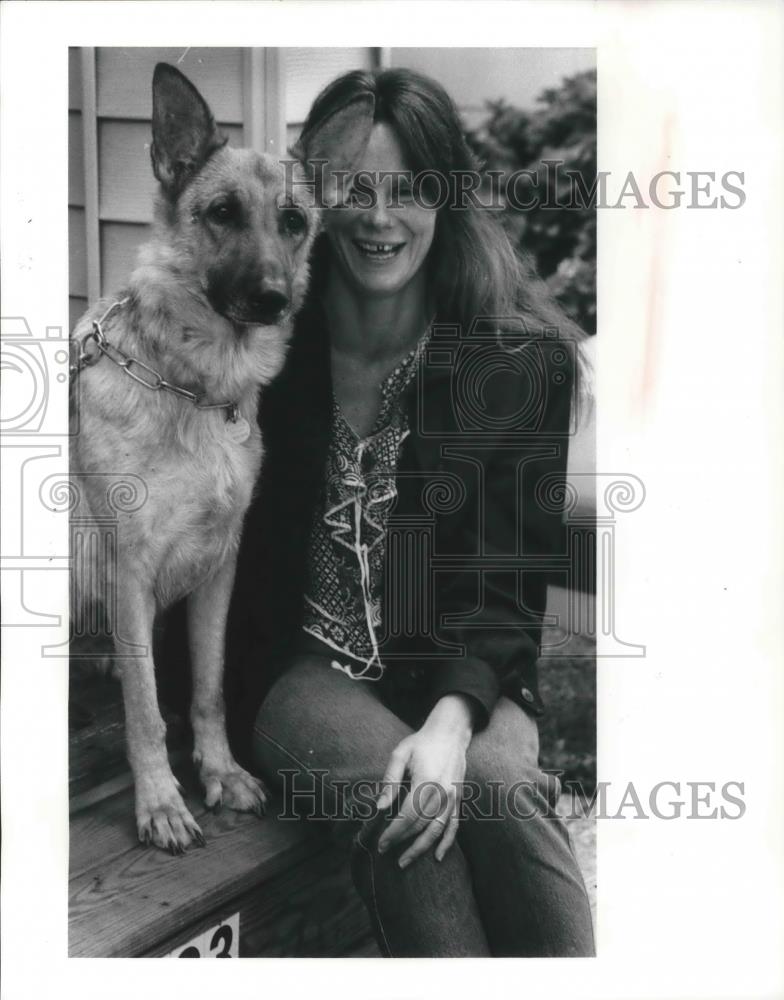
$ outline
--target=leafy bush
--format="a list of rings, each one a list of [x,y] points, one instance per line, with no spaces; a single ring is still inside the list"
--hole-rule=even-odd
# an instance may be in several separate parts
[[[547,283],[567,314],[588,333],[596,332],[596,228],[595,207],[581,203],[590,199],[574,199],[574,184],[568,173],[573,171],[582,181],[582,191],[591,192],[596,180],[596,72],[587,71],[566,79],[558,88],[548,89],[541,94],[533,112],[520,110],[503,101],[488,102],[488,116],[480,126],[467,132],[468,143],[488,170],[502,171],[506,177],[519,170],[536,171],[539,183],[521,176],[515,190],[520,201],[533,206],[524,210],[507,203],[502,219],[513,244],[532,255],[540,275]],[[545,180],[549,171],[554,181],[549,188],[550,204],[557,202],[567,207],[544,207],[549,193]],[[559,167],[547,166],[545,161],[560,161]]]
[[[544,769],[562,772],[562,780],[578,782],[589,795],[594,789],[596,781],[596,669],[594,640],[587,636],[571,636],[569,644],[572,655],[555,658],[544,657],[539,660],[539,689],[548,712],[540,721],[540,762]],[[554,643],[557,638],[563,640],[566,634],[558,627],[551,627],[548,642]]]

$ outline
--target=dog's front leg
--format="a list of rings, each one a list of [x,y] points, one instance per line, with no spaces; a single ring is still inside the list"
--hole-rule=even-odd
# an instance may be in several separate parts
[[[152,630],[155,607],[152,589],[139,584],[137,575],[126,567],[119,582],[117,632],[121,639],[138,645],[141,654],[134,656],[127,655],[127,647],[118,643],[118,661],[124,702],[128,756],[134,776],[136,816],[139,839],[144,843],[151,843],[179,854],[194,841],[204,844],[201,831],[183,801],[169,763],[165,740],[165,725],[159,710],[152,655]]]
[[[263,814],[266,801],[264,785],[237,764],[230,751],[226,733],[223,691],[223,673],[225,630],[237,559],[232,556],[225,560],[221,567],[188,597],[189,636],[193,669],[193,695],[191,716],[194,738],[194,761],[199,768],[200,777],[205,789],[205,802],[208,807],[216,808],[223,804],[235,809]]]

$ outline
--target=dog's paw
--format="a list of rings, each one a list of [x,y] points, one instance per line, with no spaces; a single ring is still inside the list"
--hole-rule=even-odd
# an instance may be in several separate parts
[[[233,762],[230,766],[221,769],[202,766],[200,774],[205,790],[205,803],[207,807],[216,810],[224,806],[240,811],[251,811],[262,817],[266,810],[267,792],[263,783]]]
[[[136,801],[136,816],[139,841],[145,845],[153,844],[173,854],[181,854],[194,843],[204,847],[205,841],[201,830],[184,803],[173,778],[156,787],[149,786],[141,791],[137,786]]]

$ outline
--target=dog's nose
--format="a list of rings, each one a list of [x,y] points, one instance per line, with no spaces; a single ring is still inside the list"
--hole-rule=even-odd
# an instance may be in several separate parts
[[[257,293],[252,302],[252,308],[255,316],[264,324],[274,324],[289,305],[289,297],[278,289],[267,289]]]

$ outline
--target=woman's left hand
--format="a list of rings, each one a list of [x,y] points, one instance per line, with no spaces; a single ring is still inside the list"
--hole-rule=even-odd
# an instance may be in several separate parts
[[[386,809],[393,802],[395,789],[399,786],[407,772],[412,786],[398,813],[379,839],[378,849],[381,853],[417,834],[416,839],[398,860],[403,869],[438,842],[435,852],[436,860],[441,861],[456,838],[459,820],[460,792],[466,769],[466,753],[472,734],[472,711],[469,700],[463,695],[451,694],[440,698],[421,729],[402,740],[393,752],[383,779],[384,790],[377,801],[378,810]]]

